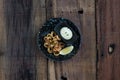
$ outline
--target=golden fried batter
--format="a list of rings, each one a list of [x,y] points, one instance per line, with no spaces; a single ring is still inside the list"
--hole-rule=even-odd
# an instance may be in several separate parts
[[[44,45],[45,48],[46,46],[48,53],[52,53],[56,56],[59,56],[59,51],[64,47],[64,43],[59,40],[61,40],[59,36],[53,31],[52,32],[48,34],[44,37],[44,42],[45,40]]]

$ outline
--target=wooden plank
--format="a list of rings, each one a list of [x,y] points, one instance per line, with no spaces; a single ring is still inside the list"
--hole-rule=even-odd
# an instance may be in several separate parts
[[[95,21],[95,1],[93,0],[74,0],[68,1],[70,0],[63,1],[65,0],[46,0],[48,1],[47,5],[47,18],[56,17],[63,17],[69,19],[75,23],[81,31],[82,35],[82,42],[81,47],[77,55],[72,58],[72,59],[62,62],[55,62],[49,61],[49,64],[52,69],[52,67],[56,70],[52,70],[54,71],[50,76],[52,77],[53,73],[55,75],[57,75],[51,79],[51,77],[49,80],[55,80],[56,77],[56,80],[62,80],[60,79],[67,80],[96,80],[96,42]],[[84,13],[82,14],[80,13],[82,13],[81,9],[80,11],[78,10],[82,8]],[[81,8],[80,6],[81,4]]]
[[[3,59],[5,59],[4,54],[6,51],[6,31],[5,24],[4,20],[5,22],[4,15],[4,0],[0,0],[0,80],[5,80],[4,69],[5,65],[4,67],[5,64],[5,60]]]
[[[33,40],[36,40],[36,36],[38,35],[36,35],[39,31],[39,30],[45,22],[46,20],[46,9],[45,0],[34,0],[33,3],[32,19],[33,28],[32,26],[33,30],[32,28],[33,32],[34,37],[35,35],[35,39]],[[34,49],[36,50],[34,50],[36,54],[36,72],[37,70],[36,75],[36,80],[47,80],[48,78],[48,71],[47,67],[48,69],[47,60],[45,57],[46,56],[43,56],[42,52],[38,49],[36,43],[34,45]]]
[[[34,49],[34,42],[33,27],[31,23],[32,9],[33,3],[32,5],[32,0],[4,0],[5,16],[5,20],[6,27],[5,25],[6,31],[7,41],[7,47],[6,45],[7,50],[5,54],[5,64],[6,62],[5,69],[5,80],[36,80],[36,61]]]
[[[119,55],[120,49],[120,8],[119,10],[120,6],[120,0],[108,0],[100,1],[102,0],[97,0],[96,5],[98,6],[96,7],[97,13],[97,28],[98,36],[97,34],[98,42],[97,40],[98,48],[98,58],[97,75],[97,80],[119,80],[120,78],[120,53]],[[108,47],[110,46],[111,48],[111,49]],[[113,45],[111,46],[109,45]],[[110,51],[109,53],[109,49]]]

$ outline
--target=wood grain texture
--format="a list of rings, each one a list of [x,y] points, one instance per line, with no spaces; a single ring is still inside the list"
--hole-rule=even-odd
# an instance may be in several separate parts
[[[96,5],[97,15],[96,13],[97,17],[97,31],[98,37],[96,38],[98,38],[97,42],[98,46],[98,61],[97,72],[98,70],[97,76],[97,80],[119,80],[120,78],[120,53],[119,55],[120,51],[120,8],[119,10],[120,6],[120,0],[108,0],[100,1],[102,0],[97,0],[96,4],[97,6]],[[113,45],[115,46],[112,46],[113,50],[110,54],[108,46]]]
[[[120,1],[118,0],[102,0],[104,1],[98,0],[0,0],[0,80],[119,80],[120,78],[120,53],[119,55],[120,49],[120,27],[119,29],[120,23]],[[36,40],[36,36],[45,21],[53,17],[61,17],[69,19],[76,24],[82,35],[82,39],[81,46],[77,54],[71,59],[66,61],[60,62],[55,62],[46,58],[42,53],[37,47]],[[115,45],[111,47],[114,49],[111,53],[107,50],[110,45]],[[95,6],[96,4],[96,8],[95,10]],[[96,70],[96,66],[97,64],[97,68]],[[96,19],[95,17],[96,14]]]
[[[4,2],[5,12],[4,10],[5,16],[5,21],[6,27],[5,25],[6,31],[7,43],[6,50],[7,50],[5,54],[4,53],[5,57],[6,64],[5,71],[5,76],[6,74],[5,80],[35,80],[36,78],[36,66],[35,68],[36,62],[34,48],[33,43],[34,45],[34,39],[31,21],[32,7],[33,7],[32,0],[5,0]]]
[[[5,80],[5,75],[4,74],[5,70],[4,72],[5,64],[4,65],[5,62],[5,58],[4,54],[6,51],[6,30],[5,25],[4,12],[4,0],[0,0],[0,80]]]
[[[32,26],[33,34],[34,37],[35,35],[34,42],[35,42],[34,47],[35,51],[34,49],[36,56],[36,80],[48,80],[48,63],[47,65],[48,62],[46,58],[44,57],[46,56],[43,56],[42,52],[38,49],[36,41],[37,33],[38,35],[39,30],[42,26],[46,20],[46,4],[45,0],[34,0],[33,3],[32,18],[32,22],[33,26],[32,24],[33,28]]]

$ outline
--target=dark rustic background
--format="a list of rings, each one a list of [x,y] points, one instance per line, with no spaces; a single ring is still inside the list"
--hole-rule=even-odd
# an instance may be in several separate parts
[[[0,0],[0,80],[120,80],[120,0]],[[81,31],[82,39],[81,47],[77,55],[75,55],[72,59],[62,62],[55,62],[51,60],[45,58],[38,49],[35,40],[36,42],[36,35],[41,27],[44,23],[45,21],[53,17],[61,17],[69,19],[75,23]]]

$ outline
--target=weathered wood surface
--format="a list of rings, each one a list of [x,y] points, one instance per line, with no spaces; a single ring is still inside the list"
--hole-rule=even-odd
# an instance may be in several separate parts
[[[118,0],[106,0],[102,1],[98,0],[0,0],[0,80],[119,80],[120,78],[120,54],[119,56],[120,48],[119,50],[120,44],[120,30],[119,25],[120,27],[120,22],[119,17],[120,11],[119,6],[120,8],[120,1]],[[82,38],[82,43],[77,55],[75,55],[72,59],[62,62],[55,62],[46,58],[38,49],[35,40],[36,42],[36,35],[43,24],[47,20],[52,17],[63,17],[69,19],[75,23],[78,27],[81,32]],[[115,48],[114,52],[109,54],[108,51],[108,46],[111,44],[115,44]],[[96,10],[95,8],[96,5]],[[95,17],[96,14],[96,19]],[[98,54],[97,56],[95,55]]]
[[[97,34],[98,38],[97,36],[98,40],[97,41],[98,47],[98,59],[97,72],[98,70],[97,75],[97,80],[120,80],[120,0],[107,0],[101,1],[103,0],[97,0],[96,4],[97,16],[97,30],[98,36]],[[109,52],[109,46],[112,45],[113,51],[111,52]]]
[[[4,59],[5,57],[3,55],[6,50],[6,32],[5,23],[4,19],[5,21],[4,15],[3,2],[3,0],[0,0],[0,80],[5,80],[5,75],[4,74],[5,70],[4,72],[5,65],[4,67],[5,60]]]
[[[35,37],[33,32],[33,28],[34,28],[32,24],[32,17],[33,1],[31,0],[4,0],[4,10],[6,34],[6,39],[7,37],[6,43],[7,41],[6,52],[4,53],[5,59],[5,80],[35,80],[36,78],[36,59],[35,55],[36,55],[35,51],[34,38]]]
[[[2,48],[5,48],[5,51],[3,51],[3,55],[1,59],[1,64],[3,63],[4,65],[0,67],[1,71],[1,75],[2,73],[1,80],[2,80],[2,77],[6,80],[59,80],[63,79],[70,80],[95,80],[96,66],[96,51],[95,46],[96,48],[95,37],[95,10],[94,12],[95,6],[95,1],[93,0],[80,0],[82,1],[74,0],[70,0],[72,1],[66,0],[67,1],[61,0],[11,0],[1,0],[1,11],[2,11],[0,16],[1,18],[1,24],[0,28],[1,32],[0,36]],[[71,59],[67,61],[63,62],[56,62],[46,59],[41,53],[38,49],[35,40],[36,34],[39,30],[45,21],[52,17],[63,17],[69,19],[75,23],[77,25],[81,32],[82,36],[82,42],[81,47],[77,55]],[[83,15],[81,12],[81,8],[83,8]],[[4,55],[4,60],[2,59],[3,57]],[[87,3],[89,2],[90,4]]]

